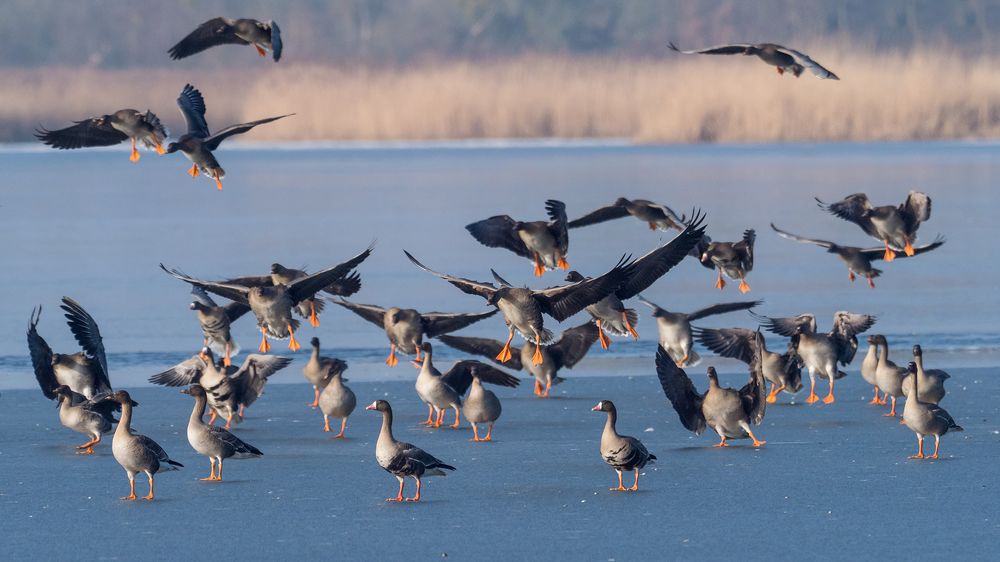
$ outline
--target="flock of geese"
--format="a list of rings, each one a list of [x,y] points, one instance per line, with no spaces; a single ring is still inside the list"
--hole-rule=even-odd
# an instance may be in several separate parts
[[[492,281],[477,281],[435,271],[404,250],[414,266],[483,301],[490,310],[467,313],[439,313],[347,301],[362,288],[359,268],[373,252],[374,244],[341,263],[311,273],[274,263],[267,274],[204,280],[161,264],[162,271],[191,286],[193,309],[202,330],[202,347],[196,355],[148,379],[154,384],[180,388],[194,400],[186,432],[191,448],[210,460],[210,481],[222,481],[224,460],[261,457],[262,452],[229,431],[261,395],[269,377],[290,365],[292,359],[269,354],[272,340],[286,340],[290,352],[299,351],[300,319],[317,328],[329,302],[341,306],[384,330],[390,346],[386,365],[396,367],[399,355],[414,356],[416,394],[427,407],[426,427],[441,428],[449,411],[455,413],[450,428],[459,428],[464,414],[476,442],[490,442],[503,406],[497,396],[483,385],[517,387],[520,380],[503,368],[527,371],[534,379],[534,395],[543,399],[597,342],[608,350],[611,335],[637,338],[638,313],[625,303],[634,297],[651,309],[660,333],[655,368],[663,390],[685,428],[699,435],[708,427],[720,437],[717,447],[726,447],[730,439],[750,439],[754,448],[766,444],[752,432],[781,393],[795,394],[803,388],[802,368],[811,378],[807,403],[835,403],[834,386],[858,351],[858,337],[876,324],[875,316],[837,311],[828,332],[820,332],[814,314],[771,318],[751,312],[761,301],[726,302],[691,312],[671,311],[643,298],[640,294],[689,256],[716,273],[714,287],[723,290],[729,277],[744,295],[752,290],[747,279],[754,267],[755,230],[747,229],[739,240],[721,243],[708,237],[705,214],[677,215],[667,206],[645,200],[622,198],[571,221],[563,201],[545,201],[546,220],[522,221],[503,214],[468,224],[466,230],[485,247],[506,249],[531,262],[535,277],[557,270],[567,271],[564,284],[538,290],[515,285],[491,269]],[[155,441],[130,429],[136,403],[125,390],[112,390],[102,335],[94,318],[77,301],[65,296],[60,307],[81,350],[71,354],[55,354],[39,333],[42,307],[33,310],[26,338],[35,374],[44,396],[59,402],[59,422],[89,439],[77,447],[79,455],[92,455],[104,435],[114,430],[112,453],[129,478],[130,494],[122,499],[135,500],[135,475],[146,474],[149,484],[148,500],[154,499],[154,473],[181,468]],[[139,160],[137,142],[162,154],[181,151],[193,164],[189,174],[209,176],[221,190],[225,173],[213,153],[223,140],[288,114],[230,126],[210,134],[201,92],[187,84],[176,101],[187,123],[187,133],[164,147],[168,134],[154,113],[127,109],[77,122],[66,129],[37,131],[40,141],[59,149],[112,145],[131,140],[131,161]],[[816,200],[822,209],[859,227],[881,245],[868,249],[799,236],[771,226],[780,237],[821,246],[847,264],[850,281],[862,276],[871,288],[881,272],[871,262],[914,256],[941,247],[944,239],[916,247],[917,229],[931,217],[931,199],[925,194],[912,191],[901,205],[876,206],[861,192],[831,204]],[[934,436],[936,459],[942,434],[962,430],[941,406],[947,372],[924,369],[920,346],[913,346],[913,362],[902,368],[890,360],[887,338],[872,334],[861,368],[862,377],[874,386],[873,404],[891,406],[885,416],[896,416],[896,399],[906,397],[901,420],[918,435],[918,458],[922,458],[924,436]],[[672,240],[640,257],[620,256],[607,271],[593,277],[569,269],[569,230],[631,216],[655,231],[679,231]],[[375,450],[379,465],[398,479],[399,489],[392,501],[420,501],[421,478],[456,469],[418,447],[393,436],[393,411],[388,400],[375,400],[366,408],[383,415]],[[324,431],[332,432],[331,419],[340,420],[339,439],[357,405],[356,395],[345,383],[346,361],[322,355],[318,336],[310,338],[311,352],[301,372],[312,387],[310,407],[323,411]],[[216,18],[204,23],[168,51],[177,60],[222,43],[249,45],[279,61],[282,49],[280,30],[273,21]],[[601,400],[592,410],[607,414],[599,446],[602,459],[618,473],[617,491],[637,490],[641,468],[656,459],[638,439],[616,432],[617,410],[612,400]],[[803,53],[773,44],[721,46],[684,54],[747,54],[798,77],[806,68],[820,78],[839,79]],[[718,355],[746,362],[750,379],[740,390],[720,386],[714,367],[708,366],[708,389],[700,393],[684,370],[700,362],[695,341]],[[242,351],[231,335],[232,324],[250,312],[262,336],[258,349],[237,366],[232,361]],[[756,320],[757,328],[700,329],[691,325],[701,318],[747,310]],[[501,313],[506,330],[499,339],[460,336],[452,333]],[[443,373],[435,366],[432,338],[458,351],[492,361],[460,360]],[[545,322],[563,322],[584,310],[590,319],[555,336]],[[783,351],[767,350],[761,328],[788,339]],[[817,380],[827,380],[829,391],[822,399],[816,393]],[[415,480],[415,496],[404,497],[405,480]],[[634,483],[626,489],[622,474],[634,471]],[[523,347],[512,346],[516,333],[524,339]],[[229,300],[218,305],[209,294]]]

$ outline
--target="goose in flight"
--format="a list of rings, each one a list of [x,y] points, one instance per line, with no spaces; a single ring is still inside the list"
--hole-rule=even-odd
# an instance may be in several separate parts
[[[168,136],[168,132],[155,114],[150,111],[142,113],[134,109],[122,109],[113,113],[81,120],[66,128],[55,130],[37,129],[35,136],[43,143],[54,148],[63,150],[116,145],[126,140],[131,140],[130,162],[139,162],[140,154],[136,147],[137,142],[142,142],[147,148],[155,150],[160,155],[165,153],[162,144]]]
[[[698,50],[681,50],[671,42],[668,47],[673,51],[684,54],[727,55],[755,55],[767,64],[775,67],[779,75],[787,71],[793,74],[797,79],[805,69],[809,69],[817,77],[823,79],[839,80],[838,76],[821,65],[802,52],[772,43],[720,45]]]
[[[171,59],[178,60],[196,54],[212,47],[228,44],[253,45],[261,57],[266,56],[267,51],[271,51],[273,60],[278,63],[282,54],[282,42],[280,29],[274,21],[261,21],[254,19],[233,19],[217,17],[203,23],[167,51]]]

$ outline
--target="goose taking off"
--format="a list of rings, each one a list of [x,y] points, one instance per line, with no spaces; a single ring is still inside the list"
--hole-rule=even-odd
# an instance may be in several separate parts
[[[377,400],[365,408],[367,410],[382,412],[383,419],[376,446],[376,458],[379,465],[385,470],[396,477],[400,483],[397,497],[386,498],[386,501],[419,501],[421,496],[421,477],[430,476],[446,476],[445,470],[457,470],[452,466],[447,464],[414,445],[396,440],[392,432],[392,412],[390,404],[384,400]],[[412,477],[416,483],[416,492],[413,497],[404,498],[403,494],[406,477]]]
[[[168,136],[168,132],[155,114],[150,111],[143,113],[133,109],[123,109],[110,114],[78,121],[74,125],[58,130],[37,129],[35,136],[43,143],[57,149],[73,149],[116,145],[126,140],[131,140],[130,162],[138,162],[141,156],[137,148],[137,141],[161,155],[166,153],[162,145]]]
[[[135,500],[135,475],[141,472],[147,475],[149,482],[149,494],[142,499],[154,500],[154,473],[176,470],[184,465],[169,458],[166,452],[154,441],[148,437],[132,431],[131,426],[133,403],[127,391],[119,390],[108,397],[120,404],[122,411],[121,417],[113,437],[112,450],[114,458],[126,471],[130,485],[130,494],[120,499],[127,500]]]
[[[422,424],[437,428],[442,425],[445,411],[450,408],[455,410],[455,421],[450,427],[456,430],[460,424],[460,411],[462,407],[462,398],[470,387],[474,375],[484,382],[513,388],[519,386],[520,380],[505,372],[475,360],[466,360],[455,363],[447,373],[443,374],[433,366],[433,349],[430,343],[426,342],[422,344],[424,355],[415,384],[415,388],[419,397],[428,407],[428,418]],[[436,421],[432,418],[435,411],[437,415]]]
[[[262,276],[250,276],[234,278],[222,281],[222,283],[238,285],[249,287],[272,287],[278,285],[290,286],[295,281],[308,277],[308,273],[300,269],[287,268],[278,263],[272,263],[270,275]],[[360,275],[356,272],[351,272],[323,288],[322,292],[331,295],[344,297],[353,295],[361,289]],[[295,312],[301,317],[309,320],[311,327],[319,327],[320,323],[318,316],[324,309],[324,301],[318,296],[314,296],[299,302],[294,308]]]
[[[463,292],[484,298],[488,304],[497,307],[503,315],[509,331],[506,343],[496,358],[503,363],[511,359],[510,343],[516,330],[528,341],[539,345],[545,345],[552,339],[552,333],[543,327],[543,314],[547,314],[560,322],[603,298],[618,288],[626,277],[632,263],[629,256],[623,256],[616,266],[606,273],[596,278],[537,291],[526,288],[515,288],[492,270],[493,277],[500,284],[499,288],[490,283],[478,282],[437,272],[426,267],[404,249],[405,254],[417,267],[448,282]],[[537,365],[543,363],[543,357],[537,346],[531,361]]]
[[[188,173],[195,179],[200,173],[214,180],[218,190],[222,190],[222,180],[225,176],[225,171],[218,162],[213,153],[225,139],[231,136],[248,132],[258,125],[269,123],[295,114],[289,114],[228,126],[212,134],[209,130],[205,116],[206,106],[201,93],[191,85],[187,83],[177,100],[177,104],[186,121],[187,132],[176,141],[169,144],[166,150],[167,154],[179,151],[193,163]]]
[[[610,400],[601,400],[591,411],[598,411],[607,413],[607,418],[600,441],[600,453],[605,462],[616,471],[619,482],[618,487],[608,489],[612,491],[638,491],[639,471],[648,463],[656,460],[656,456],[649,453],[645,446],[637,439],[631,436],[619,435],[616,429],[617,413],[615,405]],[[623,482],[623,471],[634,471],[634,484],[629,488],[625,488]]]
[[[109,379],[105,350],[99,328],[93,317],[76,302],[68,297],[63,297],[61,308],[64,312],[70,329],[82,350],[72,354],[54,354],[46,341],[39,335],[36,328],[40,318],[41,310],[40,306],[33,310],[27,334],[28,345],[35,376],[44,395],[50,400],[56,398],[56,389],[63,384],[81,398],[88,400],[93,398],[97,395],[110,393],[112,389]]]
[[[765,381],[771,382],[771,388],[765,401],[770,404],[776,403],[778,394],[783,391],[793,395],[802,389],[801,366],[794,344],[790,343],[786,352],[781,354],[767,350],[764,341],[760,341],[759,349],[755,352],[756,332],[745,328],[730,328],[726,329],[697,329],[697,338],[700,343],[721,356],[737,359],[751,366],[758,355]]]
[[[556,200],[546,200],[545,205],[550,221],[539,221],[527,222],[517,221],[506,215],[500,215],[470,224],[465,227],[476,240],[488,247],[502,247],[534,262],[534,275],[541,277],[547,270],[561,269],[565,270],[570,267],[565,260],[569,243],[567,225],[568,221],[564,203]]]
[[[759,305],[764,301],[751,301],[716,304],[691,313],[671,312],[648,300],[640,295],[638,299],[653,310],[653,315],[657,322],[659,337],[659,343],[670,355],[679,367],[695,366],[700,360],[700,356],[693,350],[693,338],[691,322],[714,315],[743,310],[748,310]]]
[[[856,224],[868,235],[884,244],[884,258],[888,263],[894,260],[898,251],[902,251],[908,256],[914,256],[916,251],[912,244],[916,239],[920,224],[929,220],[931,213],[931,200],[925,193],[911,191],[904,202],[897,207],[890,205],[874,207],[865,193],[853,194],[838,202],[827,204],[816,197],[817,204],[823,209],[837,217]]]
[[[717,269],[718,277],[714,287],[722,290],[726,284],[723,278],[723,273],[731,279],[740,281],[739,286],[740,293],[746,294],[751,290],[744,277],[753,269],[754,261],[753,253],[755,240],[755,232],[752,228],[744,232],[742,241],[736,242],[710,242],[705,248],[699,259],[703,266],[710,269]]]
[[[791,73],[797,78],[808,68],[816,77],[823,79],[839,80],[838,76],[825,68],[804,53],[779,45],[770,43],[721,45],[698,50],[681,50],[671,42],[668,47],[673,51],[684,54],[727,55],[755,55],[767,64],[775,67],[779,75],[787,71]]]
[[[249,305],[241,302],[232,302],[224,306],[218,306],[203,288],[196,286],[192,286],[192,294],[194,298],[189,307],[195,311],[203,333],[203,345],[210,348],[214,352],[223,356],[223,362],[226,367],[231,366],[231,357],[239,354],[240,348],[231,335],[231,324],[250,310]]]
[[[923,451],[923,440],[925,436],[932,434],[935,438],[935,448],[934,453],[926,458],[937,459],[939,451],[940,437],[950,431],[965,431],[955,421],[947,411],[937,405],[921,401],[919,397],[921,390],[917,374],[917,364],[910,362],[908,372],[914,381],[915,390],[906,400],[903,413],[903,422],[916,434],[918,441],[918,452],[911,459],[925,459]]]
[[[684,230],[684,220],[666,206],[642,199],[636,199],[632,200],[622,197],[610,205],[598,209],[578,219],[573,220],[568,223],[568,228],[578,228],[629,216],[633,217],[648,224],[650,230],[664,230],[675,229],[679,231]]]
[[[392,367],[398,364],[397,351],[409,355],[415,355],[416,362],[421,360],[421,347],[424,337],[437,337],[463,328],[496,314],[497,309],[479,313],[445,313],[435,312],[421,313],[413,309],[405,309],[397,307],[384,308],[374,305],[352,303],[340,298],[335,303],[349,310],[370,323],[383,328],[390,343],[390,353],[385,362],[388,366]]]
[[[223,461],[228,458],[243,459],[262,457],[263,453],[251,445],[241,440],[227,430],[203,423],[203,417],[207,403],[207,395],[205,389],[197,383],[186,389],[181,389],[181,393],[190,395],[196,400],[187,427],[187,437],[190,445],[196,451],[210,459],[211,469],[210,477],[200,479],[204,481],[223,481]],[[218,472],[216,475],[216,462],[218,466]]]
[[[254,19],[230,19],[222,17],[217,17],[203,23],[174,46],[169,49],[168,53],[171,59],[178,60],[195,54],[216,46],[228,44],[253,45],[260,56],[265,57],[267,51],[271,51],[274,62],[280,61],[283,46],[280,29],[274,21],[261,21]]]

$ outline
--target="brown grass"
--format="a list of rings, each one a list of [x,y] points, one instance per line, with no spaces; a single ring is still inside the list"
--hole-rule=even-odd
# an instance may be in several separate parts
[[[206,96],[209,124],[215,126],[296,111],[297,117],[259,128],[245,138],[255,140],[409,140],[470,138],[625,137],[641,142],[672,142],[861,141],[1000,137],[1000,60],[996,57],[966,58],[938,53],[859,55],[830,50],[819,59],[842,77],[840,82],[782,76],[755,59],[739,57],[673,57],[663,60],[576,59],[527,57],[495,62],[444,62],[397,69],[329,66],[248,65],[249,70],[194,74],[183,70],[106,70],[59,68],[5,71],[0,87],[0,140],[28,140],[32,129],[41,123],[52,129],[83,117],[125,107],[155,110],[178,135],[183,124],[172,103],[184,82],[193,82]]]

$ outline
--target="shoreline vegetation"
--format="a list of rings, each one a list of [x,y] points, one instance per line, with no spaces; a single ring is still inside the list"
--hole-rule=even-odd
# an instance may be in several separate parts
[[[811,49],[818,61],[842,76],[840,81],[823,81],[805,73],[800,79],[779,75],[753,57],[677,57],[646,59],[529,56],[487,61],[448,61],[375,68],[353,65],[262,65],[249,75],[241,70],[131,69],[117,70],[58,67],[4,70],[5,81],[0,82],[0,142],[32,141],[35,127],[62,128],[79,119],[126,107],[157,112],[175,138],[185,131],[174,101],[182,86],[189,81],[205,93],[209,126],[215,129],[237,122],[294,112],[296,116],[253,131],[246,141],[437,141],[463,139],[623,138],[638,143],[703,143],[944,140],[1000,138],[1000,60],[995,56],[965,56],[945,51],[862,54],[833,48]]]

